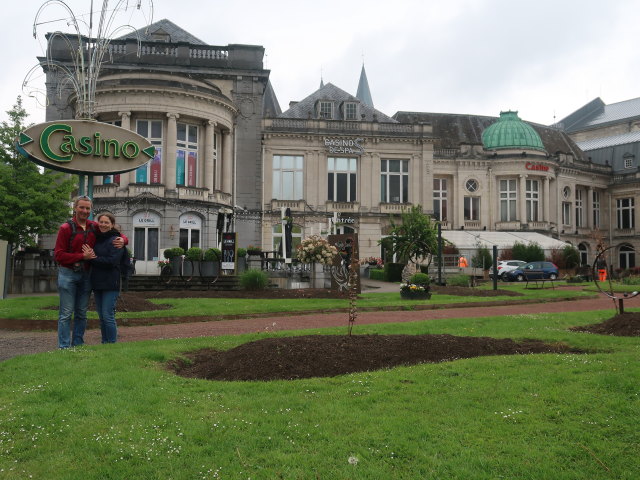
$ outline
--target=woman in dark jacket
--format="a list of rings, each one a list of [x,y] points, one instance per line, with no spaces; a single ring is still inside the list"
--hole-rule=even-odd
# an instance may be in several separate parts
[[[120,265],[122,256],[127,252],[123,249],[118,249],[113,246],[113,238],[121,235],[114,227],[116,218],[110,213],[103,213],[98,216],[98,229],[96,242],[93,248],[96,258],[90,260],[91,266],[90,280],[94,296],[102,334],[102,343],[115,343],[117,339],[117,327],[115,317],[115,305],[120,292]]]

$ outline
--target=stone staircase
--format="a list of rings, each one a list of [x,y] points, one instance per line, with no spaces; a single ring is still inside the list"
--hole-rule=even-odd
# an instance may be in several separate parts
[[[206,277],[194,276],[189,282],[178,276],[171,277],[168,282],[163,278],[157,275],[153,276],[149,275],[134,275],[129,278],[127,291],[133,292],[138,291],[184,290],[240,290],[239,277],[228,275],[221,275],[217,277]]]

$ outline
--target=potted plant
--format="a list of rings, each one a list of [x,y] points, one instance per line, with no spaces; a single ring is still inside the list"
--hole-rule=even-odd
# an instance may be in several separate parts
[[[331,265],[338,252],[337,248],[321,237],[316,235],[313,235],[304,239],[296,248],[296,256],[299,261],[303,263],[307,263],[311,264],[311,284],[312,288],[324,288],[324,270],[323,265]]]
[[[262,248],[258,246],[249,245],[246,250],[248,255],[253,256],[260,256],[262,253]]]
[[[184,275],[191,275],[198,274],[200,271],[203,254],[202,249],[198,247],[192,247],[187,250],[185,255],[185,259],[191,261],[184,263]]]
[[[201,265],[202,270],[201,271],[203,276],[209,277],[218,275],[220,270],[220,264],[222,257],[221,250],[217,248],[208,248],[204,253],[204,259]]]
[[[171,268],[171,274],[175,276],[180,275],[181,259],[182,255],[184,255],[184,250],[180,247],[173,247],[164,250],[164,257],[170,262]]]
[[[401,298],[409,300],[423,300],[430,299],[431,295],[430,290],[430,280],[428,275],[423,273],[417,273],[411,276],[408,283],[401,283],[400,288]]]

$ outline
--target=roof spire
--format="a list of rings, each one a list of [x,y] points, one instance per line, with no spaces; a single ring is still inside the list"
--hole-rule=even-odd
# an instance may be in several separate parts
[[[372,98],[367,79],[364,63],[364,60],[363,62],[360,77],[357,89],[356,97],[362,102],[367,105],[373,108],[374,107]]]
[[[324,87],[323,77],[323,73],[322,68],[321,66],[321,76],[320,87],[319,87],[320,89]]]

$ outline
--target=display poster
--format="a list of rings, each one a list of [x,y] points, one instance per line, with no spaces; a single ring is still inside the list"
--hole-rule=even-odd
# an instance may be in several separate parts
[[[154,158],[150,161],[150,168],[151,184],[161,184],[161,171],[162,147],[156,147],[155,152]]]
[[[148,168],[146,164],[141,166],[136,170],[136,183],[141,183],[146,184],[147,182],[147,172]]]
[[[196,182],[197,160],[197,152],[188,152],[187,180],[187,186],[196,187]]]
[[[176,169],[176,185],[185,185],[185,150],[177,150]]]
[[[222,270],[235,270],[236,248],[236,232],[224,232],[222,235]]]

